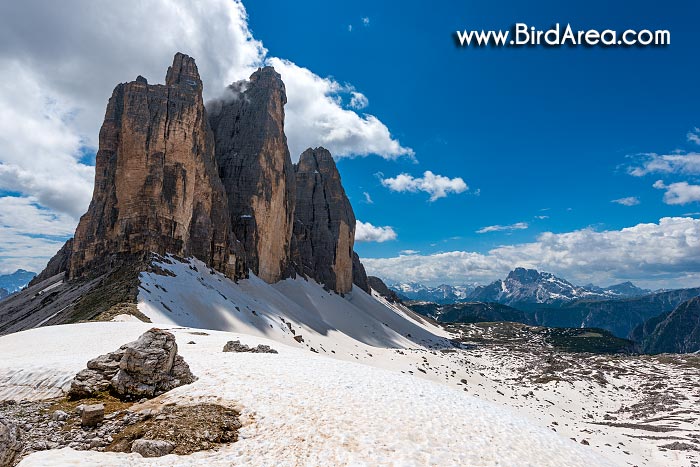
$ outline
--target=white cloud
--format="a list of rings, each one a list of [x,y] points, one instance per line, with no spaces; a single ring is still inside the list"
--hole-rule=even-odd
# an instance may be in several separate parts
[[[391,136],[388,128],[376,117],[368,114],[361,116],[351,110],[343,108],[340,102],[342,94],[352,92],[352,88],[342,85],[330,78],[322,78],[312,72],[289,61],[273,57],[267,60],[282,76],[287,90],[288,102],[285,108],[286,117],[285,130],[293,160],[309,146],[324,146],[336,157],[366,156],[374,153],[388,159],[395,159],[402,156],[414,157],[414,152],[409,148],[404,147]]]
[[[504,231],[524,230],[529,228],[529,224],[525,222],[519,222],[509,225],[497,225],[487,226],[480,229],[475,232],[481,234],[486,233]]]
[[[419,251],[417,250],[408,249],[406,250],[401,250],[399,253],[402,255],[415,255],[419,253]]]
[[[370,18],[368,17],[363,17],[362,20],[363,25],[365,26],[369,26],[370,22]]]
[[[353,27],[351,24],[347,26],[348,32],[352,32],[353,28]]]
[[[700,285],[700,219],[686,218],[662,218],[658,223],[640,224],[619,230],[599,231],[589,228],[561,234],[543,233],[533,242],[495,248],[484,254],[475,252],[455,251],[430,255],[414,255],[389,258],[362,258],[368,273],[393,281],[407,280],[431,283],[455,283],[478,282],[486,283],[505,276],[514,267],[520,266],[552,272],[579,284],[591,283],[605,284],[628,280],[633,280],[646,287],[687,287]]]
[[[56,213],[40,207],[36,199],[24,197],[7,197],[0,197],[0,273],[9,273],[21,268],[37,272],[41,270],[46,262],[46,258],[51,256],[64,244],[64,239],[72,235],[75,225],[74,221],[69,215]]]
[[[360,242],[376,242],[380,243],[396,239],[397,235],[393,228],[389,226],[380,227],[372,225],[371,223],[366,223],[358,220],[356,224],[355,241]]]
[[[534,217],[539,220],[544,220],[549,218],[551,216],[545,215],[538,215]]]
[[[363,192],[364,197],[367,204],[374,204],[374,203],[369,193],[367,192]]]
[[[617,199],[610,201],[613,203],[619,204],[625,206],[633,206],[638,205],[640,204],[640,200],[636,197],[625,197],[623,198]]]
[[[693,202],[700,202],[700,185],[691,185],[686,182],[671,183],[670,185],[666,185],[662,180],[657,180],[652,187],[665,190],[664,197],[664,203],[671,205],[684,205]]]
[[[291,62],[269,56],[262,43],[253,37],[248,27],[247,11],[239,0],[204,0],[197,2],[182,0],[121,0],[117,2],[24,0],[20,2],[0,2],[0,68],[5,74],[0,86],[0,190],[17,193],[58,215],[67,214],[73,218],[73,226],[89,204],[95,169],[83,160],[85,152],[95,151],[107,101],[117,83],[131,81],[141,74],[153,83],[162,83],[174,53],[179,51],[195,57],[204,83],[204,95],[207,100],[220,95],[228,84],[248,77],[258,66],[268,63],[276,66],[285,79],[289,103],[286,109],[286,131],[294,159],[307,147],[324,145],[338,157],[375,154],[390,159],[405,156],[413,157],[413,151],[401,145],[376,116],[358,114],[342,105],[342,98],[352,100],[356,92],[355,105],[360,105],[364,96],[349,85],[341,85],[331,78],[323,78]]]
[[[631,175],[639,177],[654,173],[697,175],[700,174],[700,153],[691,152],[686,154],[676,154],[660,155],[653,153],[643,155],[643,160],[640,166],[632,167],[628,168],[628,171]]]
[[[468,189],[467,184],[459,177],[450,179],[448,176],[437,175],[430,171],[425,171],[422,178],[416,178],[408,174],[403,173],[393,178],[380,178],[382,185],[388,188],[392,191],[401,192],[425,192],[430,194],[430,201],[434,201],[440,198],[446,197],[448,193],[462,193]]]
[[[367,97],[363,94],[359,92],[351,91],[351,96],[352,96],[350,101],[349,106],[354,109],[359,110],[366,108],[369,104]]]
[[[700,128],[696,127],[687,134],[687,137],[688,141],[700,145]]]

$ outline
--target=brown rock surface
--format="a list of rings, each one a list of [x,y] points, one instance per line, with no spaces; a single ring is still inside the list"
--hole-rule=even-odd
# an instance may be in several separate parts
[[[342,185],[340,175],[332,156],[328,150],[320,147],[304,151],[295,167],[296,183],[296,202],[294,232],[295,246],[295,255],[298,271],[306,276],[313,278],[330,289],[340,293],[347,293],[352,289],[353,279],[353,251],[355,228],[355,219],[353,211]]]
[[[182,256],[194,256],[232,277],[240,277],[245,271],[241,247],[232,235],[228,218],[226,193],[218,176],[214,152],[214,141],[202,99],[202,84],[194,60],[178,52],[167,74],[165,85],[150,85],[140,76],[133,82],[117,85],[109,101],[99,140],[93,198],[87,213],[81,219],[76,231],[69,268],[69,277],[74,278],[111,268],[123,258],[143,258],[151,252],[161,254],[170,253]]]
[[[228,97],[209,104],[211,125],[214,131],[219,172],[228,196],[228,204],[231,222],[235,235],[244,245],[248,266],[263,280],[272,283],[290,275],[290,255],[295,193],[294,172],[284,132],[284,106],[286,102],[285,88],[280,76],[272,67],[265,67],[252,74],[249,80],[231,84]]]

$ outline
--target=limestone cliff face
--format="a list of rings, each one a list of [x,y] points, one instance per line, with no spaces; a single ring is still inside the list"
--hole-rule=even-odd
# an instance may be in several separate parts
[[[100,132],[93,197],[87,213],[81,218],[75,234],[69,266],[69,277],[73,278],[110,267],[121,258],[144,256],[151,252],[196,257],[233,278],[245,274],[242,248],[231,233],[226,194],[218,174],[214,151],[214,140],[202,98],[202,84],[193,58],[178,53],[167,73],[165,85],[150,85],[140,76],[133,82],[117,85],[108,104],[104,122]]]
[[[248,81],[235,83],[229,87],[230,93],[227,98],[211,103],[210,122],[215,134],[216,154],[220,176],[228,196],[228,208],[233,232],[244,245],[248,266],[263,280],[272,283],[284,278],[291,273],[290,256],[295,200],[294,172],[284,132],[284,106],[286,102],[285,88],[280,76],[272,67],[265,67],[253,73]]]
[[[355,218],[352,208],[343,188],[338,170],[332,156],[328,150],[320,147],[304,151],[295,167],[296,185],[296,205],[294,230],[295,244],[298,251],[297,259],[299,272],[315,279],[330,289],[340,293],[347,293],[352,289],[353,279],[353,251],[355,228]]]
[[[352,269],[353,279],[353,283],[361,289],[370,294],[370,283],[364,267],[360,260],[359,255],[353,251],[353,260]]]

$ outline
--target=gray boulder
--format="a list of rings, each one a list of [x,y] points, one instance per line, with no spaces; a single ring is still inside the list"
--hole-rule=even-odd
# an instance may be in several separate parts
[[[182,385],[191,383],[196,380],[183,358],[177,354],[177,345],[174,336],[170,333],[153,327],[135,341],[124,345],[119,350],[98,357],[89,361],[86,369],[80,371],[72,381],[68,396],[75,399],[87,397],[100,392],[110,391],[122,398],[129,399],[148,397],[154,397]]]
[[[143,457],[160,457],[169,454],[174,450],[175,446],[174,444],[168,441],[160,440],[138,439],[132,443],[132,452],[140,454]]]
[[[274,349],[267,345],[260,344],[255,347],[250,347],[247,345],[243,344],[238,340],[234,341],[228,341],[223,348],[223,352],[239,352],[262,353],[268,353],[277,354],[278,352]]]
[[[22,433],[19,427],[6,418],[0,417],[0,467],[9,467],[14,465],[18,458],[23,448],[23,444]]]

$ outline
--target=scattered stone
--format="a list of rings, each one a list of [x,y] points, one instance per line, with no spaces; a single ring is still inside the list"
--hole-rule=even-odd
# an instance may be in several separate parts
[[[137,439],[132,444],[132,452],[137,453],[144,457],[160,457],[171,453],[175,449],[175,445],[169,441],[144,439]]]
[[[86,369],[80,371],[72,381],[68,396],[73,399],[89,397],[101,392],[110,391],[125,399],[133,399],[137,397],[154,397],[182,385],[191,383],[196,380],[183,358],[177,354],[177,345],[174,337],[171,333],[154,328],[141,335],[136,341],[123,345],[119,350],[98,357],[89,361]]]
[[[0,417],[0,467],[5,467],[14,465],[20,454],[23,448],[23,440],[21,430],[15,423],[3,417]]]
[[[299,343],[303,343],[304,341],[303,337],[300,335],[296,336],[294,336],[294,340],[298,342]]]
[[[278,352],[267,345],[260,344],[255,347],[250,347],[242,343],[238,340],[235,341],[228,341],[223,348],[223,352],[236,352],[267,353],[277,354]]]
[[[94,405],[83,405],[81,412],[81,424],[84,426],[91,427],[96,426],[104,421],[104,410],[105,408],[103,404],[96,404]]]
[[[53,412],[52,416],[52,420],[57,421],[65,421],[68,419],[69,415],[65,412],[61,410],[57,410]]]

